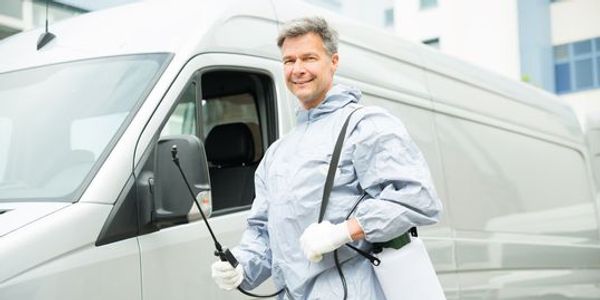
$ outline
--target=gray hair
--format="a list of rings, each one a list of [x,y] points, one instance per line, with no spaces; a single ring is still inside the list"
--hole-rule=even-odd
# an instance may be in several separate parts
[[[338,39],[338,33],[331,27],[329,25],[325,19],[321,17],[306,17],[302,18],[294,19],[284,24],[277,39],[277,44],[279,48],[281,48],[286,38],[291,38],[301,36],[308,33],[315,33],[321,37],[326,51],[330,56],[337,53]]]

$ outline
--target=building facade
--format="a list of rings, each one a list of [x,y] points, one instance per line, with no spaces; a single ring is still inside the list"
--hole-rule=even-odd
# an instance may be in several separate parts
[[[361,0],[304,0],[304,1],[333,11],[340,14],[370,25],[391,30],[394,30],[394,20],[395,16],[394,11],[394,0],[371,0],[367,1]]]
[[[513,79],[526,81],[550,91],[554,88],[552,69],[552,44],[550,30],[550,2],[546,0],[488,0],[484,1],[472,0],[397,0],[396,5],[396,32],[407,39],[417,42],[432,43],[443,52],[450,55],[496,72]]]
[[[600,1],[593,0],[395,0],[395,29],[398,34],[412,41],[429,44],[450,55],[496,72],[513,79],[525,81],[558,95],[569,102],[579,105],[589,103],[600,102]]]
[[[2,0],[0,3],[0,40],[18,32],[25,31],[45,25],[46,17],[46,1],[24,0]],[[74,6],[54,1],[48,1],[48,22],[50,23],[75,16],[87,12],[87,10]]]
[[[554,66],[556,81],[556,92],[563,98],[574,105],[579,114],[600,113],[600,55],[600,1],[594,0],[564,0],[552,2],[550,10],[552,24],[551,28],[554,51]]]

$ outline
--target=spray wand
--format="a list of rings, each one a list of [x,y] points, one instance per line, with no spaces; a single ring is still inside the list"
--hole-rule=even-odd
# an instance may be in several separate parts
[[[221,245],[218,241],[203,211],[200,206],[184,173],[181,167],[179,162],[177,145],[173,145],[171,148],[171,152],[172,160],[177,167],[187,187],[190,194],[200,213],[205,224],[208,229],[211,236],[214,242],[215,249],[214,255],[218,257],[222,261],[227,261],[233,268],[237,267],[239,263],[231,251],[227,248],[223,249]],[[264,298],[268,298],[273,297],[283,292],[284,288],[275,293],[267,295],[260,295],[254,294],[242,289],[238,285],[237,289],[242,293],[248,296],[255,297]]]

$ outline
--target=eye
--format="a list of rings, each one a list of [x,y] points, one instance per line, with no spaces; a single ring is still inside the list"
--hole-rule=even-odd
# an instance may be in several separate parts
[[[294,63],[294,60],[290,59],[284,59],[283,62],[284,65],[289,65]]]

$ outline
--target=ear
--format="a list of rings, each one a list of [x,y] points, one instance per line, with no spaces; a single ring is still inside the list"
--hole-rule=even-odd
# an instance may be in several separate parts
[[[338,53],[334,53],[331,57],[331,61],[334,73],[336,71],[338,64],[339,60],[339,56]]]

